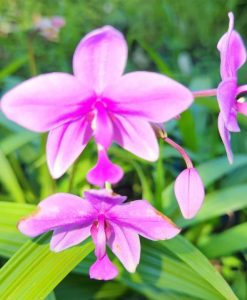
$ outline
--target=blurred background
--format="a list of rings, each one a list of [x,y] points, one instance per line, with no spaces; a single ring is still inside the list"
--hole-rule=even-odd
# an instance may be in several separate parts
[[[233,11],[235,18],[235,28],[247,42],[247,2],[243,0],[216,0],[212,1],[194,0],[154,0],[150,1],[134,0],[87,1],[83,0],[36,1],[0,0],[0,95],[24,80],[38,74],[56,71],[65,72],[72,72],[72,57],[76,46],[84,35],[95,28],[110,24],[123,32],[129,44],[129,57],[126,72],[134,70],[145,70],[156,71],[167,75],[184,84],[193,90],[216,88],[220,81],[219,68],[219,56],[216,46],[219,39],[228,29],[228,12]],[[184,163],[174,149],[160,143],[160,160],[152,165],[116,147],[111,148],[111,158],[125,169],[125,178],[114,188],[117,192],[128,195],[130,199],[145,197],[184,229],[185,237],[197,246],[214,264],[232,286],[240,299],[247,299],[246,273],[247,259],[247,225],[246,220],[247,208],[247,119],[239,115],[241,133],[232,135],[232,145],[235,156],[235,165],[229,166],[217,129],[218,106],[215,97],[197,99],[190,109],[181,115],[180,119],[172,121],[165,125],[169,136],[185,148],[198,168],[207,188],[206,204],[200,216],[193,221],[182,221],[172,190],[172,184],[180,171],[184,169]],[[51,178],[47,169],[45,158],[45,148],[46,136],[29,132],[8,121],[0,114],[0,200],[4,202],[14,202],[35,204],[51,193],[59,191],[67,191],[79,194],[85,189],[90,187],[84,178],[88,170],[96,162],[96,148],[91,142],[73,168],[62,178],[55,182]],[[86,275],[70,274],[55,290],[55,299],[152,299],[159,295],[160,299],[210,299],[205,296],[191,295],[182,285],[180,291],[167,287],[162,290],[162,284],[154,279],[158,276],[152,268],[144,281],[149,281],[150,291],[146,285],[146,291],[135,279],[118,281],[108,284],[89,281]],[[18,247],[8,253],[0,241],[0,252],[2,264],[16,251]],[[239,84],[247,84],[247,66],[243,66],[239,73]],[[223,235],[236,227],[237,235]],[[161,254],[157,252],[159,259],[163,259]]]

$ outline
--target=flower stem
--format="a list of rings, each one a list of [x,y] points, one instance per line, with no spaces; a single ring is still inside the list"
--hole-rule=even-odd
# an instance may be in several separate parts
[[[183,158],[186,164],[187,168],[193,168],[193,164],[187,153],[182,147],[172,140],[170,138],[166,137],[162,139],[169,144],[178,151]]]
[[[33,40],[36,33],[37,32],[30,32],[28,35],[28,50],[29,64],[31,76],[36,76],[38,73],[37,69],[36,60],[34,55],[33,46]]]
[[[75,177],[77,169],[78,163],[77,165],[78,161],[79,160],[76,160],[73,165],[71,171],[68,184],[68,192],[70,193],[72,191]]]
[[[210,90],[207,90],[195,91],[191,93],[193,94],[195,98],[206,97],[216,96],[217,92],[217,89],[208,89]]]

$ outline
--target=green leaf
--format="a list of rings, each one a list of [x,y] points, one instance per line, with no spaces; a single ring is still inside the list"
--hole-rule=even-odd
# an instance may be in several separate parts
[[[75,274],[69,274],[55,289],[57,300],[75,300],[80,299],[87,300],[98,299],[96,300],[103,299],[107,300],[110,299],[116,299],[124,294],[128,288],[122,284],[118,282],[114,281],[107,282],[91,280],[86,273],[86,276]]]
[[[1,285],[0,292],[2,299],[42,299],[46,297],[69,272],[94,249],[92,242],[86,242],[81,246],[75,247],[60,253],[51,252],[49,248],[50,235],[46,234],[25,243],[3,267],[0,272],[0,279]]]
[[[56,300],[56,297],[54,292],[51,292],[46,298],[45,300]]]
[[[110,282],[107,282],[101,286],[101,288],[95,292],[94,299],[114,299],[121,296],[126,292],[127,288],[126,286],[118,282],[114,281]]]
[[[19,233],[11,232],[3,233],[1,228],[0,237],[0,256],[7,258],[9,258],[25,243],[28,239],[27,237],[23,236]]]
[[[6,68],[1,69],[0,74],[0,80],[1,80],[10,75],[14,73],[22,66],[26,63],[28,59],[27,55],[24,56],[19,58],[15,60],[5,67]]]
[[[202,208],[195,218],[188,220],[186,220],[180,217],[175,220],[175,223],[184,228],[189,226],[194,225],[213,218],[247,207],[246,195],[247,193],[247,185],[245,184],[224,189],[214,192],[207,194]]]
[[[247,249],[247,222],[242,224],[238,225],[231,228],[222,233],[216,234],[210,236],[206,236],[200,240],[198,245],[202,252],[206,254],[210,258],[214,258],[229,255],[237,251],[241,251],[242,250]]]
[[[168,254],[166,248],[166,242],[150,242],[146,241],[142,243],[142,252],[141,261],[136,273],[132,274],[124,272],[121,274],[120,281],[153,299],[158,299],[163,295],[171,293],[180,295],[182,299],[184,295],[197,299],[209,299],[214,300],[226,299],[220,295],[214,287],[210,286],[200,275],[182,262]]]
[[[35,133],[32,133],[28,131],[23,131],[25,132],[18,132],[20,133],[13,134],[7,137],[0,142],[0,147],[2,151],[5,155],[7,155],[18,149],[31,141],[38,137],[39,136]]]
[[[155,189],[155,207],[159,210],[163,209],[162,208],[162,196],[163,188],[165,185],[165,171],[163,165],[163,159],[161,155],[160,154],[158,161],[157,161],[154,175]],[[145,198],[148,199],[150,198]]]
[[[0,202],[0,256],[7,258],[11,257],[29,238],[20,233],[17,229],[17,224],[20,219],[25,216],[29,214],[33,211],[35,207],[31,205],[27,204],[23,204],[7,202]]]
[[[120,275],[117,279],[121,282],[152,299],[159,299],[166,294],[167,299],[186,299],[187,296],[191,299],[219,300],[221,299],[236,299],[230,288],[225,281],[201,252],[182,237],[178,237],[172,240],[156,242],[142,240],[142,249],[141,260],[135,274],[129,274],[119,265]],[[74,269],[78,273],[86,274],[88,268],[93,262],[93,256],[89,255],[84,262]],[[229,298],[225,296],[229,292]]]
[[[12,197],[12,201],[16,202],[25,203],[25,196],[12,168],[8,160],[5,156],[1,150],[0,151],[0,164],[1,168],[0,177],[0,181],[3,185],[9,192]]]
[[[238,272],[235,277],[235,279],[233,283],[233,289],[238,297],[239,297],[239,300],[246,300],[247,298],[247,283],[246,272]]]
[[[166,74],[168,76],[173,77],[174,74],[171,71],[168,66],[164,61],[160,55],[149,45],[147,44],[143,41],[138,40],[138,42],[142,48],[146,51],[150,58],[155,64],[159,72]]]
[[[153,194],[151,188],[150,190],[150,186],[149,181],[144,172],[142,168],[137,162],[133,161],[129,162],[132,164],[136,171],[138,175],[139,179],[141,183],[142,191],[142,197],[145,199],[149,199],[151,201],[153,198]]]
[[[188,110],[184,112],[183,113],[181,117],[178,121],[178,125],[182,136],[183,137],[184,145],[190,149],[194,151],[196,151],[198,147],[197,146],[196,130],[194,129],[196,128],[195,121],[193,117],[192,112],[189,110]]]
[[[181,236],[177,236],[176,238],[169,240],[165,242],[165,247],[177,256],[195,271],[200,276],[220,293],[225,299],[230,300],[238,300],[234,294],[229,286],[220,274],[216,270],[202,253],[194,246]]]

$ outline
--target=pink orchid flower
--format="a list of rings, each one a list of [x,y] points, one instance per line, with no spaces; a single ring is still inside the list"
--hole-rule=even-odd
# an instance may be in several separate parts
[[[234,17],[232,13],[229,13],[229,27],[228,32],[223,35],[219,41],[217,47],[220,53],[221,61],[220,71],[222,80],[217,89],[217,97],[220,108],[220,113],[218,119],[218,126],[220,135],[226,150],[229,162],[232,163],[233,159],[233,156],[230,143],[230,132],[236,132],[240,131],[237,120],[237,112],[247,115],[247,103],[240,103],[236,98],[242,93],[247,92],[247,86],[242,86],[238,87],[237,78],[237,71],[246,61],[246,49],[240,35],[234,30]]]
[[[39,204],[37,212],[19,222],[18,228],[24,234],[30,237],[34,237],[53,229],[53,234],[50,245],[52,251],[58,252],[80,243],[91,235],[95,246],[95,254],[97,258],[96,262],[90,267],[90,277],[96,279],[109,280],[117,276],[118,271],[109,259],[106,250],[106,244],[129,272],[134,272],[139,262],[140,256],[140,244],[139,235],[152,240],[160,240],[169,239],[177,235],[180,231],[171,221],[155,209],[146,200],[138,200],[123,204],[127,197],[114,194],[108,190],[91,190],[84,193],[85,199],[79,197],[74,195],[61,193],[50,196]]]
[[[47,160],[50,171],[54,179],[62,176],[84,149],[93,135],[98,147],[99,156],[97,165],[88,175],[88,179],[91,183],[102,186],[106,182],[115,183],[119,181],[123,174],[121,168],[110,162],[107,156],[107,151],[113,142],[140,157],[153,162],[158,158],[159,152],[158,144],[153,130],[149,122],[159,123],[167,121],[175,117],[190,106],[193,100],[193,95],[187,88],[175,81],[163,75],[142,71],[123,74],[127,58],[127,44],[121,33],[110,26],[105,26],[90,33],[84,37],[76,48],[73,59],[73,75],[65,73],[53,73],[41,75],[26,81],[4,95],[2,102],[2,110],[8,118],[28,129],[39,132],[49,131],[47,146]]]

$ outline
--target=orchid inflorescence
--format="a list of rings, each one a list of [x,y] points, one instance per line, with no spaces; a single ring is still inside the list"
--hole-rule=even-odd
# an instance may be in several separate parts
[[[174,187],[175,195],[184,218],[193,218],[201,208],[205,195],[202,179],[185,150],[167,135],[161,124],[177,117],[191,105],[195,97],[217,96],[220,110],[218,121],[219,131],[230,163],[233,159],[230,143],[230,132],[240,131],[236,118],[238,112],[247,115],[247,105],[238,101],[238,96],[247,91],[247,86],[237,86],[237,70],[246,62],[246,50],[239,34],[233,29],[234,23],[233,13],[229,13],[229,31],[223,35],[218,44],[221,61],[220,71],[222,80],[217,89],[193,92],[181,84],[166,76],[152,72],[141,71],[123,74],[127,59],[127,44],[122,34],[111,26],[106,26],[95,30],[85,36],[76,48],[73,58],[73,75],[59,72],[40,75],[26,81],[5,94],[1,102],[1,109],[9,119],[30,130],[38,132],[49,132],[46,150],[48,167],[53,178],[60,178],[81,154],[91,138],[95,141],[98,153],[98,162],[87,174],[87,181],[101,189],[85,191],[84,198],[64,193],[57,193],[40,202],[37,212],[19,222],[18,228],[24,234],[30,237],[34,237],[48,231],[53,231],[50,247],[52,251],[58,252],[81,243],[91,235],[95,246],[96,262],[90,267],[90,278],[108,280],[117,276],[118,271],[107,255],[106,246],[114,253],[129,272],[134,272],[140,260],[140,244],[139,235],[151,240],[160,240],[169,239],[177,235],[180,231],[171,221],[145,200],[137,200],[125,203],[126,197],[118,195],[105,186],[118,183],[124,175],[122,168],[109,160],[108,151],[112,144],[116,143],[123,148],[148,161],[155,161],[159,156],[158,137],[178,151],[187,166],[176,179]]]

